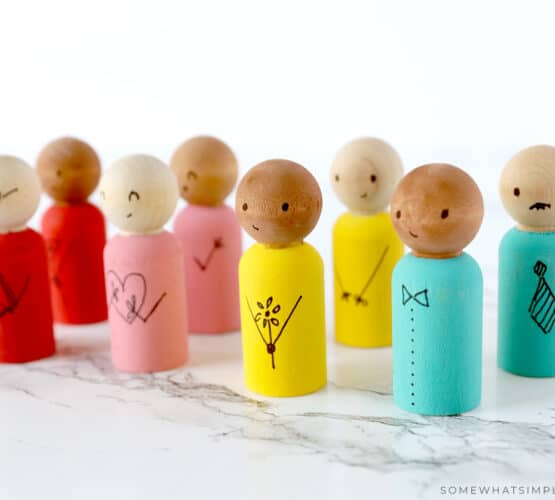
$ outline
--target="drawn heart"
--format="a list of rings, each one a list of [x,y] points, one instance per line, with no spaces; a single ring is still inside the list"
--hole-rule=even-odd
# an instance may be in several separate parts
[[[107,276],[109,287],[109,305],[114,307],[117,312],[127,323],[131,324],[138,316],[144,304],[146,295],[146,282],[145,278],[142,274],[134,272],[127,274],[122,280],[115,271],[109,269]]]
[[[0,318],[9,313],[13,314],[17,308],[28,287],[30,279],[28,275],[25,280],[20,290],[16,292],[10,285],[2,274],[0,272],[0,291],[2,292],[0,295],[1,300],[0,305]]]

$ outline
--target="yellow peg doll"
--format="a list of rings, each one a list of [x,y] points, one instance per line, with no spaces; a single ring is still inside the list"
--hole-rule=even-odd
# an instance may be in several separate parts
[[[242,179],[237,190],[236,209],[241,225],[257,242],[244,253],[239,266],[240,300],[244,368],[247,388],[268,396],[297,396],[316,391],[326,384],[326,367],[323,263],[317,250],[303,240],[313,229],[319,218],[322,205],[321,191],[314,177],[302,165],[286,160],[269,160],[254,166]]]
[[[337,219],[333,231],[335,326],[336,341],[347,345],[361,347],[378,347],[391,345],[392,330],[391,321],[391,277],[394,266],[404,253],[403,244],[395,232],[387,209],[394,189],[403,174],[402,162],[396,151],[388,144],[381,140],[373,138],[360,138],[345,145],[338,153],[331,168],[331,180],[333,189],[340,200],[349,210]]]

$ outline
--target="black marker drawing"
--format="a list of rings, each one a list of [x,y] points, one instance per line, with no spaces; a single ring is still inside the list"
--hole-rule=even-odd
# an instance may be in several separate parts
[[[544,277],[547,270],[546,264],[538,260],[533,268],[534,272],[539,278],[538,284],[528,310],[533,320],[544,334],[549,334],[551,331],[555,322],[555,298],[551,289]]]
[[[551,205],[550,203],[542,202],[537,202],[535,203],[529,207],[529,210],[534,210],[534,209],[538,211],[540,210],[544,210],[547,208],[551,209]]]
[[[405,305],[413,301],[422,306],[427,308],[429,305],[428,289],[424,289],[412,294],[403,283],[402,286],[402,304]]]
[[[20,190],[16,187],[4,193],[0,192],[0,200],[4,199],[13,194],[17,193]]]
[[[261,339],[265,344],[267,353],[271,355],[272,369],[276,369],[274,355],[277,342],[284,332],[286,327],[302,298],[302,296],[299,296],[275,338],[272,335],[272,326],[276,327],[280,327],[280,322],[276,315],[282,310],[279,304],[273,305],[273,297],[269,296],[265,303],[257,302],[257,306],[259,310],[255,315],[247,297],[246,300],[250,313]],[[263,329],[268,329],[268,339],[267,341],[262,331]],[[258,324],[262,319],[262,330]]]
[[[147,315],[142,316],[141,312],[145,302],[147,294],[147,285],[145,277],[140,273],[129,273],[122,280],[115,271],[111,270],[106,274],[110,285],[110,292],[109,307],[113,306],[116,311],[127,323],[132,324],[136,318],[146,323],[158,307],[167,294],[166,291],[161,295],[151,308]]]
[[[213,245],[208,255],[203,262],[195,256],[194,261],[199,267],[202,271],[206,270],[215,252],[219,249],[224,247],[223,242],[221,237],[213,239]]]
[[[370,276],[360,292],[359,294],[353,294],[345,290],[342,283],[339,273],[337,269],[335,270],[335,274],[341,293],[341,299],[348,302],[351,297],[353,297],[355,305],[368,306],[368,301],[364,297],[364,295],[373,281],[376,275],[384,261],[390,246],[387,246],[382,253],[375,266]]]
[[[341,292],[341,299],[348,302],[352,294],[344,289],[340,276],[339,272],[337,268],[335,268],[335,270],[334,274]]]
[[[6,303],[0,303],[0,318],[9,313],[12,314],[15,312],[25,293],[27,291],[30,280],[30,276],[26,276],[22,287],[20,291],[16,294],[13,289],[8,283],[4,276],[0,272],[0,289],[3,293],[4,297]]]
[[[60,272],[65,263],[69,254],[71,253],[74,242],[69,240],[64,246],[64,240],[53,239],[47,240],[47,250],[49,259],[49,269],[50,279],[57,288],[61,289],[63,284],[60,278]],[[58,259],[55,259],[56,254],[59,254]]]

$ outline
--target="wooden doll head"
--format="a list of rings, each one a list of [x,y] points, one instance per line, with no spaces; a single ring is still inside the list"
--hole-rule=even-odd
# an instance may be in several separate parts
[[[40,201],[41,190],[39,180],[35,172],[27,163],[20,159],[12,156],[0,156],[0,233],[5,233],[19,231],[25,229],[27,223],[37,209]]]
[[[456,256],[473,240],[480,227],[483,217],[483,200],[479,188],[472,178],[462,170],[449,164],[428,164],[419,167],[408,173],[399,183],[393,195],[391,206],[391,214],[395,230],[406,245],[410,247],[415,255],[426,257],[445,258]]]
[[[178,198],[178,191],[177,182],[174,174],[168,166],[156,158],[148,155],[131,155],[122,158],[113,163],[104,173],[100,182],[100,204],[108,219],[124,233],[135,234],[145,234],[159,232],[174,212]]]
[[[314,228],[320,216],[322,205],[322,196],[317,181],[307,169],[294,162],[281,159],[275,159],[262,162],[248,171],[239,184],[236,197],[236,210],[240,224],[250,236],[260,243],[275,247],[282,247],[302,241]]]
[[[539,145],[524,149],[511,158],[502,171],[500,182],[500,194],[504,207],[513,219],[524,229],[532,231],[555,231],[555,147],[544,145]]]
[[[363,214],[374,214],[384,211],[389,205],[394,188],[402,176],[403,170],[401,159],[395,150],[388,144],[380,139],[363,137],[352,141],[342,147],[337,154],[331,168],[330,175],[333,188],[340,201],[345,204],[350,211]]]
[[[83,141],[70,137],[64,137],[51,142],[41,151],[37,160],[37,169],[43,189],[58,203],[76,204],[85,202],[98,185],[101,170],[99,158],[93,148]]]
[[[170,164],[178,179],[180,194],[188,202],[195,205],[214,206],[221,205],[233,189],[237,180],[238,172],[238,165],[236,157],[228,145],[216,138],[208,136],[199,136],[190,139],[181,144],[173,154]]]

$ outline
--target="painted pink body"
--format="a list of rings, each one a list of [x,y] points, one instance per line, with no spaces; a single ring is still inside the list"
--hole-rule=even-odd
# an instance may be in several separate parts
[[[174,223],[174,233],[184,249],[185,279],[187,290],[187,308],[189,320],[189,331],[197,333],[218,333],[240,330],[240,318],[238,280],[238,267],[242,251],[241,230],[234,211],[226,205],[215,207],[188,205],[177,214]]]
[[[183,253],[180,245],[171,233],[165,231],[157,234],[124,236],[118,234],[107,243],[104,253],[109,320],[111,331],[112,360],[116,369],[129,372],[151,372],[172,369],[183,365],[188,357],[187,327],[185,285],[183,280],[177,278],[183,275]]]

